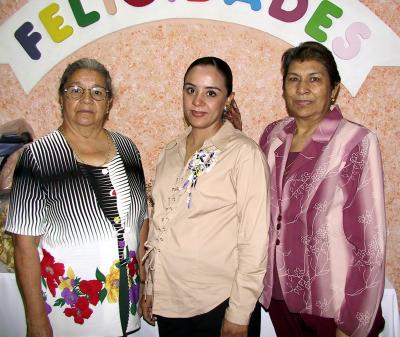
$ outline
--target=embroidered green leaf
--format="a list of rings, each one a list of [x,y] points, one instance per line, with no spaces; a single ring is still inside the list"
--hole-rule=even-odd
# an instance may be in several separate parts
[[[79,296],[84,296],[84,295],[80,290],[79,288],[75,287],[74,286],[73,292]]]
[[[59,306],[61,307],[65,305],[65,300],[62,298],[60,298],[56,300],[54,304],[54,306]]]
[[[47,290],[47,285],[44,277],[41,278],[42,282],[42,283],[45,289],[46,288]]]
[[[98,281],[105,282],[106,279],[104,274],[97,268],[96,271],[96,278]]]
[[[137,310],[137,306],[136,304],[132,304],[130,308],[130,312],[132,315],[136,315]]]
[[[107,295],[107,291],[106,288],[103,288],[99,293],[99,299],[102,304]]]

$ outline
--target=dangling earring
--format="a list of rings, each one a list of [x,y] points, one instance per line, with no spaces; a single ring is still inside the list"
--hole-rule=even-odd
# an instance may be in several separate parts
[[[229,108],[225,105],[223,109],[222,119],[225,120],[227,117],[227,113],[229,112]]]
[[[331,105],[333,105],[334,104],[336,100],[335,97],[331,97]]]
[[[64,114],[63,106],[63,104],[61,101],[60,103],[60,108],[62,118]]]

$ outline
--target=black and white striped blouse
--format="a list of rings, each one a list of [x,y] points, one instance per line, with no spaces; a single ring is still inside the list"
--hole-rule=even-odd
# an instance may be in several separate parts
[[[6,227],[7,231],[17,234],[39,236],[49,244],[53,246],[63,246],[68,247],[115,237],[115,229],[100,208],[93,190],[87,178],[81,172],[72,151],[62,134],[57,130],[29,145],[23,152],[15,170]],[[119,175],[125,175],[128,181],[130,193],[130,205],[121,207],[128,207],[124,221],[124,227],[135,231],[138,240],[140,227],[147,215],[147,206],[144,176],[139,153],[135,145],[129,138],[114,132],[110,132],[111,137],[122,160],[124,169],[114,173],[115,182],[118,186]]]

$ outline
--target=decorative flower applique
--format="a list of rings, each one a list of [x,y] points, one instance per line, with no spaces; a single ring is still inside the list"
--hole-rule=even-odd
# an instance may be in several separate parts
[[[119,271],[120,265],[119,260],[115,260],[112,264],[109,270],[109,274],[105,275],[97,268],[96,271],[96,279],[90,280],[83,280],[75,275],[73,270],[70,266],[65,273],[65,266],[61,263],[56,263],[54,257],[43,248],[44,257],[41,262],[42,278],[42,282],[45,288],[49,290],[53,297],[56,297],[56,289],[58,289],[58,296],[53,305],[54,307],[65,308],[63,312],[67,317],[73,317],[75,323],[82,325],[85,319],[89,319],[93,312],[92,307],[102,304],[105,299],[110,303],[117,303],[119,294]],[[137,306],[139,299],[139,293],[140,279],[138,274],[139,266],[135,251],[130,251],[126,247],[126,256],[128,256],[128,282],[129,286],[130,310],[131,314],[135,315],[137,311]],[[47,294],[43,293],[47,314],[52,313],[52,308],[47,302]]]
[[[188,164],[189,175],[187,179],[183,185],[179,190],[184,190],[188,193],[187,202],[188,208],[192,207],[191,206],[192,198],[192,189],[196,186],[198,178],[205,172],[208,174],[215,165],[217,161],[218,155],[221,151],[212,146],[211,148],[201,149],[195,152],[192,157]]]
[[[41,261],[41,274],[43,279],[47,284],[47,286],[54,298],[56,293],[56,289],[59,285],[61,281],[60,282],[60,278],[64,273],[65,269],[63,264],[59,263],[55,263],[54,257],[50,254],[43,248],[43,257]]]

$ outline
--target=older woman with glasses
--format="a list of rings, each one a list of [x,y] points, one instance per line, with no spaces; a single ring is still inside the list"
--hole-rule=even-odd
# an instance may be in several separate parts
[[[139,328],[139,317],[137,313],[140,281],[138,261],[143,249],[138,247],[140,238],[147,236],[148,224],[144,177],[139,152],[131,140],[120,134],[105,130],[104,125],[108,118],[113,99],[110,73],[103,65],[92,59],[82,59],[68,65],[60,81],[59,98],[63,121],[58,129],[29,145],[24,151],[15,170],[6,229],[14,234],[16,272],[25,306],[27,325],[27,336],[124,336]]]

